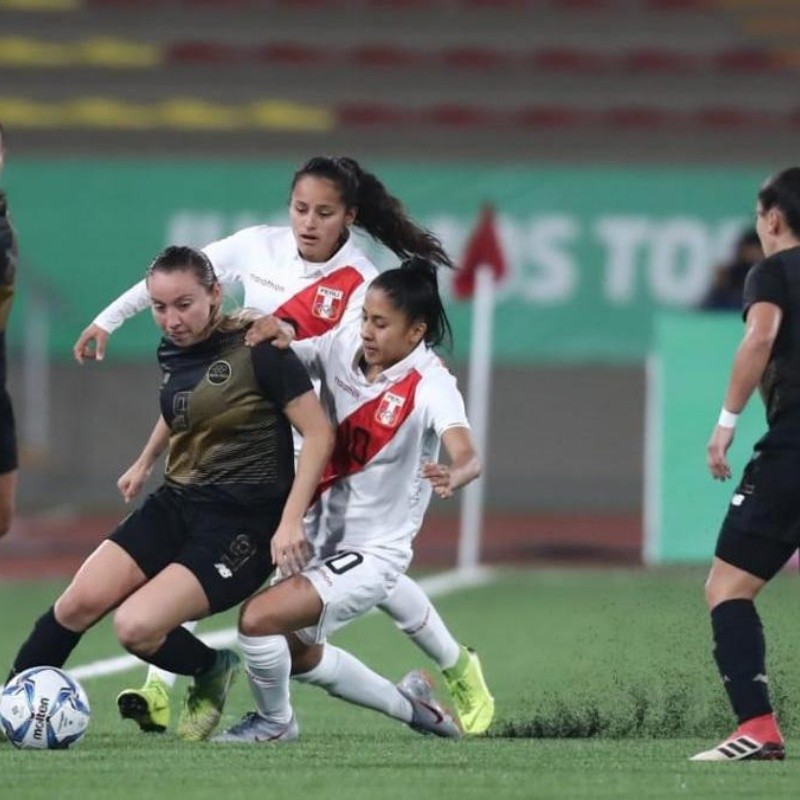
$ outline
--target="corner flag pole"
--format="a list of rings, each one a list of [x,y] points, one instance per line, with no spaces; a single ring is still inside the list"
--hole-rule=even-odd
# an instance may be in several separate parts
[[[483,462],[486,458],[488,433],[488,416],[490,397],[493,320],[495,300],[495,281],[492,268],[487,265],[480,265],[475,272],[475,292],[473,296],[472,331],[469,364],[468,389],[468,412],[474,443]],[[471,570],[476,568],[479,562],[483,515],[485,478],[483,474],[465,487],[462,495],[458,558],[457,566],[461,570]]]
[[[456,275],[454,283],[455,294],[459,299],[471,298],[473,303],[468,385],[468,415],[476,448],[485,468],[487,456],[488,426],[491,383],[492,348],[496,282],[506,274],[506,265],[495,223],[494,211],[490,206],[486,206],[466,247],[461,268]],[[479,564],[483,517],[485,479],[482,475],[463,489],[462,495],[457,568],[464,571],[475,570]]]

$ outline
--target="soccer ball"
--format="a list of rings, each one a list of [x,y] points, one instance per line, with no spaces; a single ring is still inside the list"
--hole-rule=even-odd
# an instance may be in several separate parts
[[[9,741],[18,748],[45,749],[64,749],[81,739],[85,733],[90,719],[90,708],[86,694],[80,684],[62,670],[47,666],[29,668],[13,677],[3,689],[0,698],[0,722]]]

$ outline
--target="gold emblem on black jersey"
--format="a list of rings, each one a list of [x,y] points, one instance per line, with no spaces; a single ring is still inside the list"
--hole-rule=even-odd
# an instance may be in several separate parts
[[[210,366],[207,373],[208,382],[214,385],[223,385],[230,379],[232,372],[230,364],[225,361],[221,360],[213,363]]]

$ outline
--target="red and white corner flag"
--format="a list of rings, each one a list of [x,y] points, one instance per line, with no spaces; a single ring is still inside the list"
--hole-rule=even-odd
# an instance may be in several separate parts
[[[471,298],[475,293],[477,272],[482,267],[488,267],[495,281],[501,280],[507,273],[506,260],[500,244],[496,226],[495,213],[492,206],[486,205],[482,210],[477,224],[466,245],[460,268],[456,273],[453,284],[455,296],[460,299]]]
[[[495,283],[507,274],[507,264],[500,242],[493,208],[487,204],[482,210],[476,227],[466,245],[461,266],[455,276],[453,286],[456,297],[461,299],[472,298],[473,306],[468,389],[468,413],[474,441],[485,470],[489,404],[491,389],[492,332],[495,301]],[[484,479],[482,475],[466,487],[462,495],[458,558],[458,568],[464,570],[476,570],[479,564],[483,513]]]

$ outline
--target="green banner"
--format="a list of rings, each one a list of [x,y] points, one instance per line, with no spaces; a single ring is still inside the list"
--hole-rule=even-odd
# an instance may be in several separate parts
[[[661,313],[656,316],[654,352],[648,364],[647,403],[645,530],[645,558],[650,563],[710,561],[720,526],[735,488],[756,441],[766,430],[765,408],[759,396],[755,393],[739,420],[729,459],[734,478],[724,483],[714,482],[706,465],[706,448],[724,399],[734,355],[745,329],[739,315]]]
[[[712,265],[726,254],[742,226],[751,218],[756,190],[766,173],[751,170],[492,167],[367,163],[406,205],[412,216],[436,232],[457,259],[482,205],[488,202],[495,205],[511,273],[499,288],[495,346],[495,359],[508,363],[555,362],[634,362],[642,359],[650,345],[653,312],[660,308],[686,307],[698,302],[709,282]],[[19,232],[23,265],[20,277],[20,301],[12,320],[12,342],[21,342],[27,293],[34,292],[48,303],[52,353],[65,356],[80,329],[110,300],[139,277],[154,254],[168,242],[201,245],[247,225],[263,222],[285,223],[290,179],[297,164],[286,161],[87,161],[11,159],[3,177]],[[114,357],[150,355],[157,336],[150,322],[141,318],[114,335]],[[469,303],[449,302],[456,335],[455,356],[464,359],[469,345]],[[372,251],[383,266],[394,260],[385,253]]]

